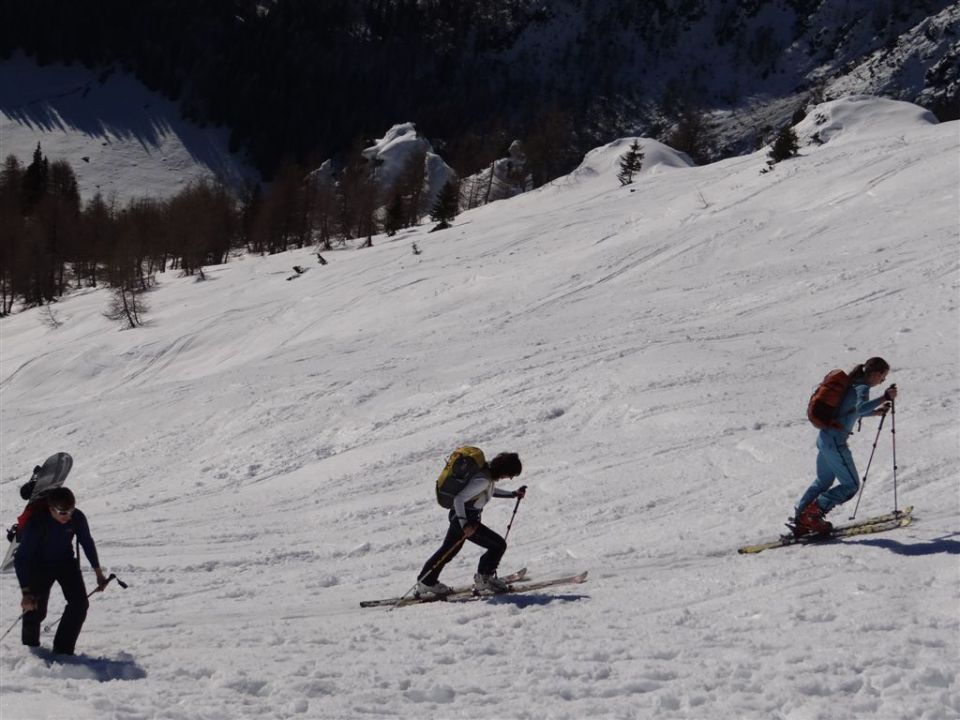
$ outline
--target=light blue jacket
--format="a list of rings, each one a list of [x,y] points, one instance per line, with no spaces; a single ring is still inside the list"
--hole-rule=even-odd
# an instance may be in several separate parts
[[[859,418],[870,415],[886,401],[886,397],[882,395],[873,400],[869,400],[869,385],[855,382],[847,390],[838,408],[835,420],[842,426],[844,430],[830,429],[823,429],[820,433],[844,441],[848,435],[852,434],[854,426]]]

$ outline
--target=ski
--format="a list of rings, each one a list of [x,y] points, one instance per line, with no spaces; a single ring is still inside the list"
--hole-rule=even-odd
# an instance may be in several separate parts
[[[442,601],[454,596],[473,593],[473,585],[468,586],[455,587],[452,593],[444,596],[422,596],[408,595],[404,597],[397,597],[363,601],[359,602],[361,607],[376,607],[391,606],[400,607],[408,605]],[[500,579],[508,583],[524,582],[528,579],[527,568],[523,568]]]
[[[813,544],[846,537],[887,531],[911,524],[913,506],[909,506],[901,510],[873,517],[841,526],[836,527],[828,533],[804,536],[799,538],[791,534],[784,534],[777,540],[738,548],[738,554],[755,554],[765,550],[793,545],[802,545]]]
[[[494,599],[506,595],[529,592],[562,585],[586,583],[588,570],[579,574],[540,581],[528,582],[510,587],[508,590],[500,592],[472,592],[447,598],[451,602],[465,602],[479,600]]]

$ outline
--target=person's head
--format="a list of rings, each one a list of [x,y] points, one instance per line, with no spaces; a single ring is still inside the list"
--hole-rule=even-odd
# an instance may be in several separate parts
[[[496,480],[515,477],[521,474],[522,470],[522,465],[519,457],[517,453],[500,453],[493,458],[489,463],[489,468],[492,478]]]
[[[877,386],[885,381],[890,368],[889,362],[880,357],[871,357],[866,362],[854,369],[853,376],[864,380],[868,386],[873,387]]]
[[[59,523],[65,523],[69,521],[75,509],[76,502],[75,497],[71,490],[65,487],[60,487],[53,490],[47,497],[47,503],[51,514]]]

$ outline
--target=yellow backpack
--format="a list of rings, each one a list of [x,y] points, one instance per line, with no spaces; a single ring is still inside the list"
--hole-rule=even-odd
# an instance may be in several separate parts
[[[450,456],[436,483],[436,494],[437,502],[444,508],[451,508],[455,497],[478,472],[487,469],[487,464],[483,453],[479,448],[471,446],[463,446],[454,451]]]

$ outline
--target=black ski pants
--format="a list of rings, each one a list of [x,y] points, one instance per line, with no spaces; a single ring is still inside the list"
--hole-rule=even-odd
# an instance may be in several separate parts
[[[58,565],[37,570],[32,576],[30,587],[37,602],[37,608],[24,614],[22,622],[22,644],[29,646],[39,646],[41,625],[46,616],[50,593],[55,582],[59,584],[67,604],[53,641],[53,651],[57,653],[74,654],[76,643],[86,617],[89,603],[81,571],[76,562],[72,560]]]
[[[426,585],[432,585],[436,583],[444,566],[457,555],[462,548],[463,531],[459,521],[451,511],[449,528],[442,545],[425,564],[419,576]],[[494,574],[507,547],[504,537],[479,522],[479,516],[475,521],[477,530],[467,539],[486,550],[479,560],[478,573],[485,575]]]

